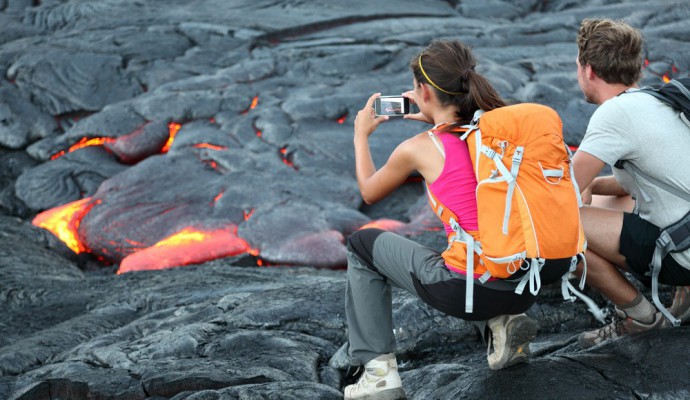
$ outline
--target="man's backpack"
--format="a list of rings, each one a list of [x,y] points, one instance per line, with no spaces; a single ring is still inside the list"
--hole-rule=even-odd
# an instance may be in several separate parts
[[[640,91],[647,93],[653,96],[677,110],[680,111],[680,117],[690,128],[690,77],[686,77],[672,80],[662,86],[656,87],[647,86],[640,89]]]
[[[661,229],[660,237],[656,240],[656,246],[650,266],[650,271],[652,278],[652,296],[654,303],[658,308],[675,327],[681,323],[662,305],[658,296],[658,279],[661,268],[662,259],[672,252],[681,252],[690,248],[690,212],[677,222]],[[651,95],[678,111],[680,117],[690,129],[690,77],[671,80],[671,81],[661,86],[655,87],[644,87],[639,90],[631,93],[643,92]],[[690,194],[676,187],[654,178],[626,160],[620,160],[614,165],[618,168],[623,168],[633,176],[640,176],[662,189],[690,202]]]
[[[467,286],[466,312],[472,312],[472,289],[475,273],[483,274],[478,280],[483,284],[492,277],[510,280],[512,275],[521,269],[529,270],[517,281],[516,293],[521,293],[528,282],[531,292],[536,295],[540,287],[539,273],[546,259],[571,258],[571,273],[587,246],[579,215],[580,197],[571,166],[570,153],[563,140],[561,119],[554,110],[546,106],[535,104],[519,104],[499,108],[485,113],[478,111],[471,124],[461,127],[466,131],[459,138],[466,140],[477,181],[478,233],[467,233],[457,224],[458,218],[439,201],[427,186],[430,204],[440,219],[453,228],[444,258],[466,264]],[[568,299],[575,300],[568,292],[574,289],[567,280],[567,273],[563,280],[563,295]],[[431,130],[428,134],[436,141]]]

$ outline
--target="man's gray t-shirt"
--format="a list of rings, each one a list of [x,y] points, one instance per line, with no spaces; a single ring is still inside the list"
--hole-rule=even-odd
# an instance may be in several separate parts
[[[632,89],[601,104],[591,117],[585,136],[578,150],[591,154],[612,167],[618,160],[627,160],[650,176],[684,191],[690,194],[690,127],[683,122],[678,112],[650,95]],[[640,177],[633,177],[627,171],[617,168],[612,168],[615,178],[636,201],[635,211],[642,218],[662,228],[676,222],[690,211],[690,202],[666,191]],[[671,253],[674,259],[687,268],[690,268],[690,250],[680,253]]]

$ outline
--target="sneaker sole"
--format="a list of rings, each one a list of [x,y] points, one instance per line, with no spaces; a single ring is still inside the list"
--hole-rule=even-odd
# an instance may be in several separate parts
[[[503,363],[499,363],[495,365],[488,365],[493,370],[497,370],[506,368],[526,361],[530,355],[529,343],[536,337],[537,331],[537,326],[532,320],[525,316],[521,316],[512,320],[506,330],[506,334],[509,339],[510,347],[510,352],[507,356],[507,360]],[[514,344],[518,344],[516,347]]]
[[[584,335],[585,334],[581,334],[579,335],[578,336],[578,343],[582,350],[583,349],[588,349],[596,345],[597,343],[592,340],[588,339],[582,335]]]
[[[407,397],[403,389],[404,388],[397,388],[383,391],[375,394],[359,398],[356,400],[407,400]],[[352,400],[353,398],[344,397],[344,400]]]

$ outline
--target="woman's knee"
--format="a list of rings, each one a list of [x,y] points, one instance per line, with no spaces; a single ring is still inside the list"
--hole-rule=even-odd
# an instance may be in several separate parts
[[[373,254],[373,245],[377,238],[386,231],[376,228],[368,228],[359,230],[351,234],[348,239],[347,246],[348,250],[361,256],[364,255],[369,255]]]

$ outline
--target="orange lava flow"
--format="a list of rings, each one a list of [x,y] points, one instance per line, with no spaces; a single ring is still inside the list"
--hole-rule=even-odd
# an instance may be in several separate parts
[[[214,145],[207,143],[199,143],[194,145],[191,147],[198,148],[204,148],[212,150],[216,150],[218,151],[225,150],[228,148],[225,146]]]
[[[77,233],[80,223],[83,218],[93,207],[96,203],[89,197],[54,208],[45,211],[37,215],[32,221],[33,225],[43,228],[51,232],[62,241],[73,251],[77,254],[84,252],[88,252],[88,250],[81,242],[78,237]]]
[[[178,123],[174,122],[170,122],[168,125],[169,131],[169,137],[167,141],[161,150],[161,153],[167,153],[170,149],[174,141],[176,135],[181,128],[182,125]]]
[[[237,226],[233,225],[222,229],[206,231],[200,230],[190,227],[185,228],[179,232],[168,237],[149,247],[136,252],[124,258],[120,264],[118,274],[135,271],[148,270],[157,270],[205,262],[218,258],[236,255],[249,252],[251,248],[247,242],[237,236]]]
[[[243,211],[244,216],[244,220],[246,221],[250,220],[249,219],[253,214],[255,210],[253,209],[249,210],[251,211]]]
[[[72,152],[79,149],[92,146],[101,146],[106,143],[112,143],[116,140],[112,138],[102,137],[93,138],[83,137],[78,142],[73,145],[66,151],[61,151],[51,156],[51,160],[57,159],[67,153]]]
[[[257,96],[255,96],[252,101],[250,106],[249,109],[255,109],[258,104],[259,97]]]
[[[337,121],[339,124],[343,124],[345,122],[347,115],[346,113],[345,115],[344,115],[337,119]]]
[[[80,140],[80,141],[73,145],[68,149],[68,153],[85,147],[102,145],[106,143],[111,143],[116,140],[112,138],[93,138],[89,139],[85,137]]]

